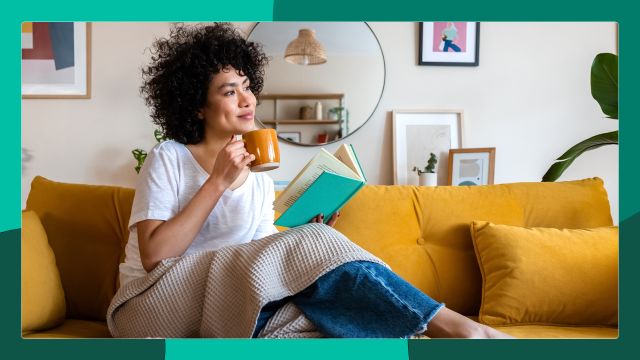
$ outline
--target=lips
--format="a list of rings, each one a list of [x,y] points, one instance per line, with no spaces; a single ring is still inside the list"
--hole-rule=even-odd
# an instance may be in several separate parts
[[[242,114],[237,117],[239,117],[246,120],[253,120],[254,114],[253,112],[249,112]]]

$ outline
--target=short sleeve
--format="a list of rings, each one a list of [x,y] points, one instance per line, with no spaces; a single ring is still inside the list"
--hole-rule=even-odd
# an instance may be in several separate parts
[[[150,151],[140,172],[136,187],[136,191],[132,207],[131,217],[128,225],[130,230],[133,230],[134,225],[140,221],[149,219],[158,220],[168,220],[177,214],[179,210],[178,191],[179,180],[178,169],[178,160],[176,151],[166,142],[157,145]]]
[[[274,221],[275,213],[273,203],[275,200],[275,192],[273,180],[269,177],[265,175],[264,178],[264,197],[261,216],[259,224],[253,237],[253,240],[260,239],[278,232],[277,228],[274,225]]]

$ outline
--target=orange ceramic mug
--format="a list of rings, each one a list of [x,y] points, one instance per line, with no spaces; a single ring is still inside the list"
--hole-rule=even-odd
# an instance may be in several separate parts
[[[246,150],[255,156],[255,160],[251,162],[250,167],[251,171],[256,172],[266,171],[278,168],[280,164],[280,154],[278,145],[277,134],[274,129],[258,129],[246,133],[242,135]]]

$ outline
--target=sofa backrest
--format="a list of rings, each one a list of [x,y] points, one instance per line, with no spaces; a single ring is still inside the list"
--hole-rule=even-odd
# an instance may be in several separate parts
[[[121,187],[58,183],[38,176],[32,182],[26,208],[35,211],[43,224],[50,244],[54,252],[65,295],[67,318],[99,320],[104,321],[108,306],[117,289],[118,269],[128,237],[127,223],[129,218],[134,194],[134,190]]]
[[[612,225],[608,198],[601,179],[595,178],[584,180],[552,183],[518,183],[497,185],[460,187],[449,186],[433,187],[401,186],[365,186],[343,209],[336,228],[352,240],[389,264],[395,272],[437,300],[445,302],[448,307],[465,315],[478,315],[481,297],[481,277],[473,247],[470,232],[470,223],[474,220],[483,220],[501,224],[530,227],[586,228]]]
[[[466,315],[478,315],[481,296],[481,277],[472,244],[469,227],[472,220],[484,220],[502,224],[533,227],[580,228],[607,226],[612,224],[608,199],[602,180],[596,178],[576,181],[552,183],[523,183],[469,187],[429,187],[374,185],[365,186],[342,210],[336,228],[358,244],[386,262],[401,276],[436,299],[446,303],[448,307]],[[33,180],[27,202],[27,209],[34,210],[40,217],[55,255],[65,294],[68,318],[104,320],[107,308],[118,286],[118,265],[123,259],[128,233],[127,226],[135,190],[118,187],[60,183],[37,177]]]

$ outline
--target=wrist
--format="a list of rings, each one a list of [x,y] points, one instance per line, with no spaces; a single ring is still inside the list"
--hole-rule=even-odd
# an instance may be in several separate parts
[[[205,190],[214,192],[218,193],[222,193],[226,190],[227,186],[224,185],[223,182],[218,179],[214,178],[213,176],[209,176],[209,177],[202,186]]]

